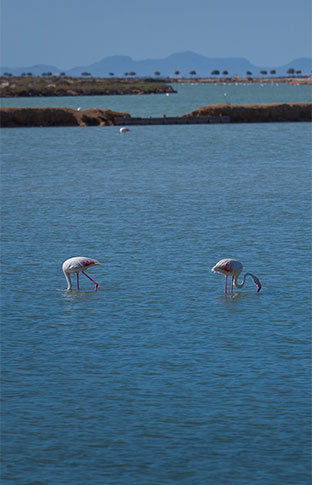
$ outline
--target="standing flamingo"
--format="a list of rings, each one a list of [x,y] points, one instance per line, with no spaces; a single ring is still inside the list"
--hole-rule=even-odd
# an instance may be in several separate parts
[[[243,267],[242,263],[236,260],[232,259],[223,259],[218,262],[211,270],[211,271],[225,275],[225,294],[227,294],[227,282],[228,276],[232,276],[231,293],[232,295],[233,291],[233,284],[237,288],[241,288],[244,286],[245,282],[247,276],[251,276],[257,286],[257,292],[261,291],[261,284],[258,278],[251,273],[247,273],[244,275],[242,283],[238,283],[237,279],[242,271]]]
[[[98,287],[98,283],[96,282],[88,275],[85,272],[89,267],[101,264],[97,260],[85,257],[74,257],[65,261],[62,266],[63,271],[68,284],[67,290],[72,290],[72,285],[71,281],[70,274],[75,273],[77,274],[77,288],[79,291],[79,272],[81,272],[94,283],[95,287],[95,292]]]

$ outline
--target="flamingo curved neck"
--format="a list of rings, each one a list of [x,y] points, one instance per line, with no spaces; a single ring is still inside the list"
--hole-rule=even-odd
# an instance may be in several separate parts
[[[234,283],[235,287],[239,288],[239,289],[243,287],[245,283],[247,275],[248,276],[250,276],[256,284],[256,278],[253,274],[249,273],[245,273],[245,275],[243,277],[243,281],[240,283],[239,284],[237,280],[238,276],[235,276],[234,279]]]
[[[67,290],[71,290],[72,289],[72,285],[70,275],[65,272],[64,273],[65,277],[67,281],[68,286],[67,289]]]

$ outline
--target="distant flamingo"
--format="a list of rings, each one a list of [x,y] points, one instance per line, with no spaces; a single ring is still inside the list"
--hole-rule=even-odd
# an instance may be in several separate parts
[[[121,128],[120,129],[120,133],[126,133],[130,131],[130,129],[128,128],[123,127]]]
[[[95,287],[95,292],[98,288],[98,284],[88,275],[85,272],[89,267],[101,264],[97,260],[85,257],[74,257],[65,261],[62,266],[63,271],[68,284],[67,290],[72,290],[72,285],[71,281],[70,274],[75,273],[77,274],[77,288],[79,291],[79,272],[81,272],[94,283]]]
[[[218,262],[211,270],[211,271],[225,275],[225,294],[227,294],[227,282],[228,276],[232,276],[231,293],[232,295],[233,291],[233,284],[237,288],[241,288],[244,286],[245,282],[247,276],[251,276],[257,286],[257,292],[261,291],[261,284],[258,278],[251,273],[247,273],[244,275],[242,283],[238,283],[237,279],[242,271],[244,266],[239,261],[232,259],[223,259]]]

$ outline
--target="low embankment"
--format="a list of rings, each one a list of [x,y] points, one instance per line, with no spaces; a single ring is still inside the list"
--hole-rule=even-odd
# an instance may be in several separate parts
[[[51,76],[45,77],[29,76],[0,77],[0,97],[10,98],[15,97],[24,97],[79,96],[128,95],[176,93],[173,87],[164,80],[149,78],[134,79],[126,78],[80,78],[78,77],[72,78],[65,76]]]
[[[116,117],[121,117],[126,119],[131,117],[128,113],[121,113],[108,110],[97,109],[77,110],[66,108],[51,107],[39,108],[26,108],[4,107],[0,109],[0,121],[1,127],[38,127],[73,126],[107,126],[116,124]]]
[[[271,104],[243,105],[236,105],[224,104],[204,106],[185,115],[176,117],[149,118],[132,118],[130,114],[99,109],[75,110],[68,108],[49,107],[45,108],[18,108],[12,107],[0,108],[1,127],[41,127],[64,126],[84,126],[135,125],[192,124],[214,123],[289,122],[312,121],[312,103],[269,103]]]
[[[231,123],[260,122],[287,122],[312,121],[312,103],[270,103],[266,104],[238,105],[223,104],[203,106],[193,111],[189,114],[184,115],[184,117],[192,117],[213,116],[211,117],[225,116],[229,118]]]

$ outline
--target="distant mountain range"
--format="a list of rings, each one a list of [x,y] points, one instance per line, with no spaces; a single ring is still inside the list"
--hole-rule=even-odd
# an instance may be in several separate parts
[[[269,75],[271,70],[275,70],[277,76],[285,76],[290,68],[296,71],[301,71],[301,75],[311,75],[312,65],[312,58],[298,58],[283,66],[255,66],[246,59],[234,57],[224,58],[210,58],[199,55],[193,52],[184,52],[171,55],[163,59],[150,59],[135,61],[131,57],[118,55],[107,57],[95,63],[88,65],[75,67],[64,70],[54,66],[41,64],[25,67],[18,67],[12,68],[4,67],[0,67],[0,74],[9,73],[13,75],[20,75],[23,73],[35,75],[41,75],[48,72],[54,74],[59,74],[64,71],[68,76],[81,76],[82,73],[88,73],[95,77],[109,77],[111,73],[116,76],[123,76],[127,73],[135,73],[135,75],[140,77],[147,76],[154,76],[157,71],[160,77],[174,77],[176,71],[179,71],[179,77],[191,77],[190,72],[195,71],[197,77],[209,77],[214,70],[221,72],[227,71],[229,76],[246,76],[246,72],[251,72],[253,76],[259,76],[261,71],[266,71]]]

